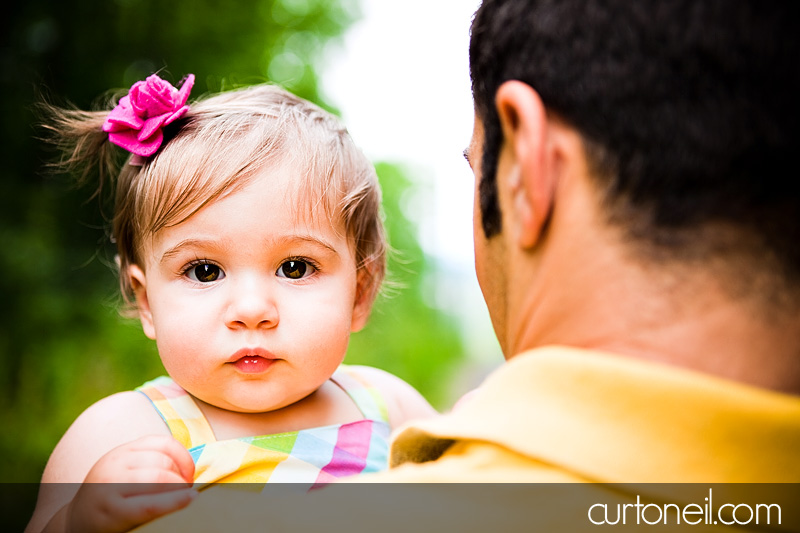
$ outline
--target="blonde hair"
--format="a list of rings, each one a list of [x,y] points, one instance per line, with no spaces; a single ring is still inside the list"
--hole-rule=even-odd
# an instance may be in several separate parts
[[[363,289],[372,301],[385,277],[387,246],[380,208],[381,193],[374,167],[354,143],[346,129],[334,116],[315,105],[276,86],[264,84],[220,93],[195,100],[184,117],[166,127],[164,145],[139,167],[127,161],[120,166],[110,150],[118,150],[110,145],[100,127],[108,112],[91,112],[45,106],[50,118],[43,124],[54,135],[51,139],[64,151],[59,167],[80,171],[84,179],[93,167],[99,174],[100,191],[105,181],[115,181],[115,203],[112,234],[118,250],[121,291],[127,303],[132,302],[132,291],[127,273],[129,265],[143,266],[142,247],[145,237],[167,227],[179,224],[212,201],[246,186],[266,165],[288,165],[302,177],[296,192],[300,201],[292,204],[297,216],[326,216],[332,223],[341,220],[354,250],[359,272],[367,275]]]

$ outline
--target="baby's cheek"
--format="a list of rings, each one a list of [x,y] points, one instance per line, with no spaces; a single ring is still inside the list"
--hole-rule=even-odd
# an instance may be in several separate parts
[[[156,340],[160,356],[166,367],[170,363],[180,363],[184,364],[201,360],[212,347],[211,340],[209,336],[209,328],[203,328],[189,321],[182,324],[176,322],[163,324],[164,327],[157,328],[157,336]]]
[[[344,312],[340,306],[331,306],[326,309],[320,307],[312,324],[314,324],[314,331],[313,335],[309,335],[309,341],[315,343],[318,349],[325,349],[329,351],[336,349],[346,349],[349,340],[350,330],[350,325],[352,321],[352,314],[348,312]]]

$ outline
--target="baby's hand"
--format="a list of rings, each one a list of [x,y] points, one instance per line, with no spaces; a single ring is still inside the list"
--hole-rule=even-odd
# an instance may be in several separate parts
[[[101,457],[88,473],[81,487],[67,509],[68,531],[94,532],[123,532],[161,516],[185,507],[194,499],[196,492],[192,487],[194,466],[191,456],[185,448],[172,437],[162,436],[147,436],[115,448]]]

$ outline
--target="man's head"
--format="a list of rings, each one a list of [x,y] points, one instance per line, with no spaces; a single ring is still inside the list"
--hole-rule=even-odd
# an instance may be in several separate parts
[[[795,119],[800,115],[800,73],[796,66],[800,51],[796,3],[709,0],[630,2],[626,0],[484,0],[472,23],[470,58],[476,118],[473,138],[467,154],[476,176],[474,235],[476,271],[500,345],[507,358],[544,344],[565,344],[658,361],[775,390],[800,392],[800,216],[800,187],[790,166],[800,147]]]
[[[487,240],[504,230],[498,201],[497,166],[504,139],[496,102],[498,90],[507,80],[520,80],[537,92],[548,114],[575,129],[581,137],[590,173],[599,195],[606,224],[622,229],[625,239],[640,258],[683,262],[710,261],[751,266],[768,264],[775,281],[769,292],[778,293],[800,286],[800,216],[800,186],[791,170],[794,156],[799,152],[796,118],[800,115],[797,22],[798,10],[793,2],[698,1],[632,2],[625,0],[485,0],[476,14],[471,33],[470,62],[476,117],[483,130],[479,208],[481,228]]]

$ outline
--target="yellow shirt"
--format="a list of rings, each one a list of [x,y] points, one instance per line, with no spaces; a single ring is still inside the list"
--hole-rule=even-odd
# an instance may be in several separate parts
[[[386,481],[536,482],[545,481],[588,481],[608,483],[800,483],[800,397],[777,393],[674,367],[599,352],[563,347],[545,347],[517,355],[488,377],[470,400],[448,415],[412,423],[397,431],[390,451],[392,470],[384,475]]]

